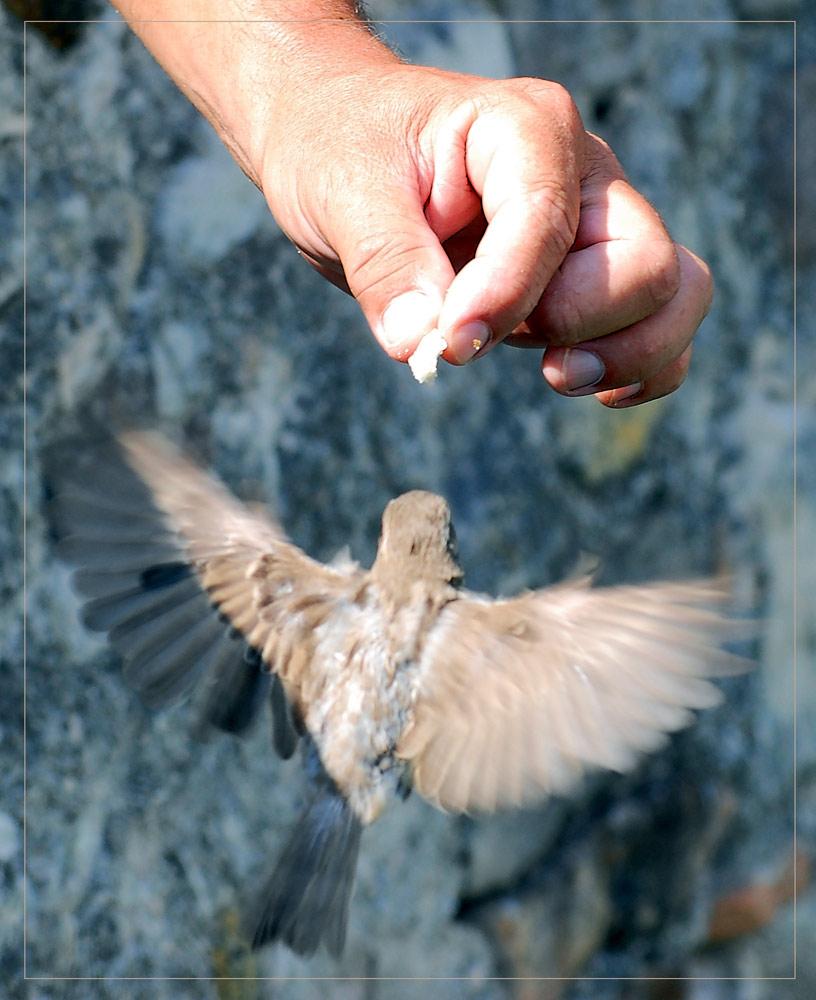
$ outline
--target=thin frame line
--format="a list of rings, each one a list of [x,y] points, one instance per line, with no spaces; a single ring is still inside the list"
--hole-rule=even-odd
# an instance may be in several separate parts
[[[797,593],[798,573],[797,550],[797,445],[798,441],[797,404],[797,287],[798,283],[797,234],[797,19],[519,19],[383,19],[367,22],[363,25],[414,24],[777,24],[791,24],[793,28],[793,388],[793,599],[792,617],[793,637],[793,828],[794,850],[793,881],[793,975],[785,977],[716,977],[712,976],[672,977],[650,976],[613,977],[231,977],[196,976],[192,977],[114,977],[110,976],[88,977],[27,976],[27,716],[27,363],[27,30],[29,24],[130,24],[124,17],[92,19],[23,19],[23,384],[22,388],[23,408],[23,490],[23,607],[22,611],[23,709],[23,981],[342,981],[511,981],[534,982],[617,981],[673,982],[678,981],[790,981],[797,980],[798,881],[795,861],[797,853],[796,823],[797,819],[797,715]],[[133,23],[206,23],[357,24],[345,18],[238,19],[149,19],[134,19]]]
[[[23,485],[23,573],[22,645],[23,667],[23,866],[23,979],[27,979],[27,937],[26,933],[27,919],[27,723],[27,136],[27,32],[28,22],[23,23],[23,253],[23,377],[22,382],[23,416],[22,451]]]
[[[367,24],[502,24],[791,24],[795,25],[799,22],[795,19],[691,19],[683,20],[671,19],[651,20],[633,19],[629,20],[611,19],[520,19],[516,20],[502,19],[477,19],[473,18],[451,19],[398,19],[390,18],[373,20]],[[27,19],[23,25],[56,24],[128,24],[132,23],[215,24],[349,24],[356,25],[354,20],[339,18],[309,18],[271,19],[267,18],[245,19],[213,18],[207,19],[137,18],[126,20],[122,18],[99,18],[80,20],[60,19],[56,20],[40,19]]]
[[[797,774],[797,612],[798,572],[797,543],[798,536],[797,523],[797,493],[798,469],[797,462],[798,440],[797,401],[797,292],[798,278],[797,233],[797,22],[793,21],[793,228],[793,349],[792,368],[793,396],[793,603],[792,611],[793,643],[793,832],[794,839],[793,892],[794,917],[793,922],[793,939],[794,979],[797,972],[798,892],[797,853],[797,791],[798,787]]]
[[[436,977],[364,976],[294,976],[282,977],[268,976],[264,977],[234,976],[189,977],[173,976],[117,977],[109,976],[85,977],[31,976],[26,981],[202,981],[209,982],[270,981],[279,982],[302,981],[389,981],[412,982],[418,981],[477,982],[574,982],[582,981],[605,982],[631,981],[656,982],[765,981],[795,981],[795,976],[779,976],[760,977],[750,976],[694,976],[684,977],[650,976],[606,977],[601,976],[551,977],[487,976]]]

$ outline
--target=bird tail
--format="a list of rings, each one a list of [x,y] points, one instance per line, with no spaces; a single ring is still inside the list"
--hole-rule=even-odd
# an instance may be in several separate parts
[[[348,913],[357,861],[362,824],[343,797],[334,789],[320,789],[305,808],[295,825],[273,871],[250,912],[247,923],[253,949],[278,939],[299,955],[310,956],[323,941],[332,956],[339,957],[344,946]]]

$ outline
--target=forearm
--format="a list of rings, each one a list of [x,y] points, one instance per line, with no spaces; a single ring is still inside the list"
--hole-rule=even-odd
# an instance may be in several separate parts
[[[399,63],[397,57],[371,35],[357,11],[358,4],[346,0],[139,0],[111,0],[115,6],[172,79],[213,126],[249,178],[261,188],[266,145],[287,109],[308,109],[303,93],[332,78],[360,75]]]

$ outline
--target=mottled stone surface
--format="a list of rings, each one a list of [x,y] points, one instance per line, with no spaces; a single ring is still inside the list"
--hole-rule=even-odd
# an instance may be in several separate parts
[[[793,974],[793,909],[781,896],[758,931],[710,946],[711,914],[753,887],[778,884],[793,845],[793,653],[798,643],[798,835],[802,851],[816,853],[815,651],[816,647],[816,350],[809,328],[800,334],[795,372],[793,351],[792,26],[736,19],[793,19],[804,4],[713,0],[683,9],[710,22],[683,25],[633,22],[678,15],[672,4],[507,0],[497,3],[372,3],[374,15],[488,22],[383,25],[407,57],[490,75],[533,74],[559,80],[573,92],[587,126],[609,140],[635,185],[657,205],[675,236],[710,261],[718,289],[685,386],[667,400],[619,414],[588,400],[561,400],[545,387],[535,355],[502,348],[468,369],[443,368],[435,384],[422,387],[378,350],[355,304],[313,274],[277,229],[264,203],[168,79],[121,23],[87,24],[74,45],[60,51],[29,29],[0,7],[0,317],[3,342],[0,604],[3,696],[0,705],[0,980],[27,997],[361,998],[447,996],[770,1000],[793,996],[794,983],[763,980]],[[413,797],[365,833],[346,956],[302,961],[274,948],[250,955],[237,932],[237,916],[298,807],[297,766],[272,759],[266,723],[246,741],[196,742],[185,706],[154,716],[123,685],[114,657],[78,624],[67,572],[55,561],[44,512],[40,456],[88,410],[99,419],[152,420],[189,445],[246,499],[272,501],[295,541],[323,559],[347,543],[362,562],[373,556],[380,513],[389,497],[412,486],[436,489],[451,501],[470,586],[499,593],[560,579],[585,552],[600,556],[604,582],[732,570],[738,597],[765,619],[755,675],[724,684],[728,700],[630,777],[593,777],[578,800],[493,819],[446,817]],[[26,800],[27,975],[34,977],[197,977],[190,982],[21,982],[23,706],[21,552],[27,525]],[[813,316],[816,281],[812,236],[800,225],[799,316]],[[295,981],[258,984],[257,977],[422,976],[459,979],[429,983]],[[696,977],[693,981],[495,982],[491,976]],[[813,89],[816,41],[804,21],[798,29],[799,78]],[[23,371],[23,137],[27,166],[27,368]],[[814,891],[800,884],[799,941],[816,936]],[[814,950],[799,947],[800,996],[816,990]],[[27,508],[23,509],[22,385],[27,387]],[[803,156],[813,158],[812,112],[806,103],[800,123]],[[799,434],[797,537],[793,535],[794,416]],[[499,24],[499,18],[566,19],[560,24]],[[799,605],[794,629],[794,557],[798,550]],[[27,119],[22,118],[23,63],[27,69]]]

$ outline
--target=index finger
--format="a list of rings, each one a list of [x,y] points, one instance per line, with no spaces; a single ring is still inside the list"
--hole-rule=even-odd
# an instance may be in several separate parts
[[[449,361],[473,356],[462,343],[481,326],[491,344],[499,342],[529,315],[573,243],[577,228],[580,204],[580,174],[584,132],[576,109],[563,87],[543,81],[512,81],[525,86],[487,107],[475,105],[466,133],[463,159],[469,183],[481,200],[487,227],[473,257],[458,273],[446,293],[438,328],[451,347]]]

